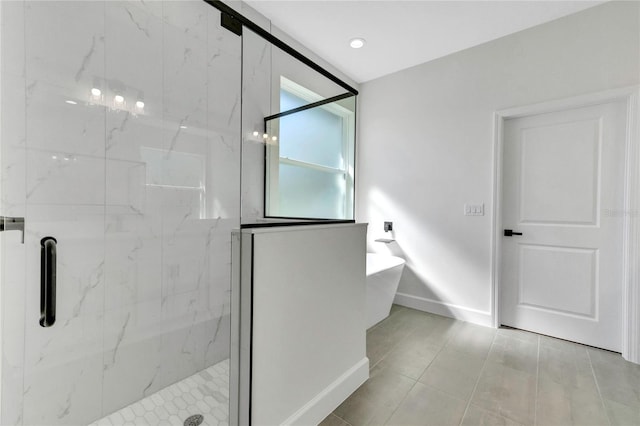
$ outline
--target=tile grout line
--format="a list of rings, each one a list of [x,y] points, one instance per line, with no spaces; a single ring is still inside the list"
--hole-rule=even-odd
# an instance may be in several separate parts
[[[375,364],[371,365],[370,366],[370,370],[372,369],[385,359],[390,353],[400,345],[400,343],[417,331],[418,330],[414,330],[408,333],[408,334],[393,345],[392,345],[390,349],[385,352]],[[374,330],[382,323],[382,321],[376,325],[371,329]],[[388,318],[392,317],[390,315]]]
[[[493,337],[491,345],[489,345],[489,349],[487,353],[484,361],[477,378],[472,391],[467,402],[465,409],[460,421],[459,425],[461,425],[465,418],[467,414],[472,401],[477,389],[478,385],[487,365],[489,356],[494,345],[496,338],[498,334],[498,330],[496,329]]]
[[[417,330],[414,330],[401,339],[387,351],[384,354],[375,364],[369,366],[369,372],[376,366],[382,362],[402,341],[406,339]],[[386,319],[380,322],[370,329],[366,332],[372,331],[376,329],[385,321],[393,316],[397,315],[397,312],[389,315]],[[334,409],[331,414],[337,417],[346,423],[350,426],[352,426],[347,420],[336,414]],[[410,378],[408,378],[415,381],[409,392],[410,392],[418,381]],[[390,417],[395,413],[395,409]],[[401,404],[404,399],[404,397],[400,403]],[[404,377],[408,377],[403,375]]]
[[[350,426],[354,426],[346,420],[339,416],[333,412],[329,415],[329,417],[333,416],[337,418],[343,422],[347,425]]]
[[[374,325],[371,329],[367,330],[366,331],[366,338],[368,338],[368,334],[379,328],[382,323],[396,315],[396,313],[391,313],[387,318]],[[369,369],[370,371],[384,359],[399,343],[398,341],[391,349],[390,349],[384,353],[384,355],[380,357],[380,359],[374,364],[370,364]]]
[[[415,381],[412,386],[396,407],[385,421],[384,425],[388,425],[388,421],[392,418],[402,404],[403,403],[419,381],[418,379],[413,379],[403,375],[403,376]],[[437,352],[433,359],[425,369],[424,372],[428,369],[431,364],[443,350],[449,342],[454,336],[450,336],[444,343]],[[412,333],[418,332],[415,330],[406,336],[405,335],[405,339],[409,337]],[[383,357],[379,362],[382,361]],[[458,333],[456,332],[454,335]]]
[[[540,349],[541,345],[540,338],[540,334],[537,337],[537,350],[536,373],[536,385],[534,399],[534,426],[538,425],[537,424],[537,417],[538,399],[539,381],[539,377],[540,365],[539,367],[540,359]]]
[[[612,425],[612,423],[608,413],[606,405],[604,403],[604,399],[603,399],[599,384],[596,376],[595,371],[591,357],[588,349],[586,347],[585,349],[588,357],[591,370],[596,387],[600,401],[606,417],[609,425]]]

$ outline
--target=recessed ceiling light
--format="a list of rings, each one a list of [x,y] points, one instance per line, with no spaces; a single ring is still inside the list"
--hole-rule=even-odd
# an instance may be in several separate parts
[[[91,94],[96,97],[100,96],[101,94],[101,90],[97,88],[92,88],[91,90]]]
[[[354,38],[350,40],[350,46],[355,49],[357,49],[363,47],[365,43],[365,40],[362,38]]]
[[[118,103],[123,103],[124,101],[124,97],[120,95],[116,95],[114,98],[115,102]]]
[[[140,109],[144,108],[145,105],[143,101],[137,101],[136,103],[136,107]]]

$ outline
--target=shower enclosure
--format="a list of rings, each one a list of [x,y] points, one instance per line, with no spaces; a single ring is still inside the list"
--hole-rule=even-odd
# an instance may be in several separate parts
[[[0,1],[0,269],[1,362],[0,367],[0,425],[86,425],[108,416],[106,424],[182,424],[189,416],[204,415],[204,424],[233,424],[237,416],[238,361],[233,323],[231,246],[232,230],[265,219],[265,117],[280,113],[278,85],[283,75],[314,89],[314,103],[344,93],[344,89],[248,29],[224,12],[223,3],[195,1]],[[353,200],[353,157],[344,168],[348,197]],[[355,107],[341,102],[341,114],[355,113]]]
[[[230,339],[230,231],[240,226],[240,126],[241,38],[221,27],[220,11],[203,2],[72,2],[2,2],[1,215],[24,218],[24,244],[19,233],[5,232],[2,236],[2,424],[18,425],[87,424],[218,363],[221,372],[228,371]],[[217,387],[199,383],[194,389],[225,414],[208,415],[209,424],[228,422],[229,376],[220,378]],[[41,268],[43,238],[55,238],[56,274],[50,278]],[[165,417],[202,413],[193,394]],[[55,322],[41,325],[41,298],[55,310]],[[151,407],[135,417],[163,420]],[[55,300],[50,300],[53,290],[41,288],[45,279],[55,281]]]

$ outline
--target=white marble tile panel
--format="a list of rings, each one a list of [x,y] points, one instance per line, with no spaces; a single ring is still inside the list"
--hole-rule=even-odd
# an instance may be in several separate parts
[[[105,162],[103,158],[78,155],[71,152],[47,151],[27,149],[27,173],[26,192],[28,204],[92,205],[104,205],[105,187],[104,183],[105,169]]]
[[[105,5],[103,1],[80,2],[76,1],[45,1],[35,2],[27,1],[25,11],[27,80],[31,83],[47,83],[60,87],[78,90],[86,94],[88,99],[91,88],[96,87],[104,91],[104,26],[105,20],[104,11]]]
[[[130,109],[135,108],[135,102],[141,99],[145,104],[142,110],[144,114],[160,117],[162,113],[163,37],[163,23],[161,19],[153,15],[153,10],[140,6],[138,2],[116,1],[109,1],[106,5],[105,32],[107,41],[106,48],[106,78],[109,89],[108,93],[112,96],[118,94],[122,95],[125,99],[126,107]]]
[[[164,265],[179,264],[184,268],[196,266],[193,262],[197,261],[205,270],[208,256],[207,247],[209,226],[215,226],[216,221],[212,220],[192,218],[188,218],[181,220],[180,216],[171,214],[165,214],[163,218],[163,261]],[[195,276],[201,276],[202,272],[191,271],[194,273],[189,275],[181,275],[180,280],[183,282],[189,280]],[[196,287],[196,283],[188,285],[190,286],[184,290],[187,291]],[[184,210],[187,214],[191,214],[191,210]]]
[[[21,0],[17,1],[3,2],[0,7],[2,8],[0,28],[2,40],[11,40],[11,43],[3,42],[1,54],[1,71],[4,86],[4,78],[8,75],[24,77],[25,66],[24,21],[24,14],[25,2]]]
[[[24,32],[24,3],[20,1],[0,3],[1,12],[0,37],[3,41],[0,62],[0,82],[2,121],[0,128],[0,211],[5,216],[25,217],[25,186],[26,170],[25,125]],[[2,336],[1,384],[3,391],[0,403],[0,424],[19,425],[23,423],[24,332],[25,278],[26,271],[25,256],[26,248],[20,241],[20,231],[0,233],[0,269],[2,328],[0,332]]]
[[[205,296],[208,289],[207,285],[196,286],[191,290],[186,290],[180,286],[182,282],[176,282],[177,288],[174,288],[169,285],[163,289],[162,310],[162,320],[163,326],[168,330],[177,330],[175,329],[187,330],[195,323],[208,317],[208,300]]]
[[[174,131],[167,131],[165,134],[165,140],[166,146],[161,160],[162,176],[161,180],[163,185],[173,188],[179,188],[185,190],[196,190],[204,188],[208,172],[213,165],[208,163],[208,153],[210,149],[208,140],[205,136],[191,133],[191,129],[177,129]]]
[[[115,160],[107,160],[105,165],[106,169],[106,204],[109,206],[115,206],[124,207],[126,211],[134,214],[143,215],[149,211],[146,204],[146,194],[147,190],[146,181],[146,163],[139,161]]]
[[[200,225],[192,223],[198,221],[205,216],[205,200],[206,194],[200,189],[166,186],[162,188],[163,196],[162,206],[163,224],[163,238],[170,242],[174,238],[179,236],[187,230],[193,230]]]
[[[162,337],[162,349],[161,366],[158,378],[160,382],[164,386],[174,383],[199,371],[204,368],[204,328],[199,324],[195,323],[191,323],[182,327],[165,333]],[[180,321],[180,325],[185,324]]]
[[[2,10],[0,28],[0,37],[11,42],[4,42],[2,46],[0,65],[1,86],[0,109],[2,113],[2,122],[0,126],[0,140],[2,144],[0,148],[0,205],[3,215],[24,217],[25,193],[26,158],[25,143],[25,59],[24,46],[24,3],[20,0],[15,2],[3,2],[0,6]]]
[[[264,216],[263,208],[264,190],[264,147],[261,134],[264,130],[264,117],[271,115],[271,48],[269,44],[258,36],[251,32],[247,32],[243,37],[243,65],[242,69],[243,81],[242,94],[243,98],[242,121],[242,223],[248,223]],[[252,134],[257,131],[257,137]]]
[[[231,327],[230,320],[230,315],[223,315],[208,321],[205,326],[205,330],[204,337],[206,342],[205,357],[205,366],[213,365],[225,359],[229,358],[230,354],[230,346],[229,346]]]
[[[146,148],[159,149],[163,148],[163,140],[165,132],[162,119],[162,111],[153,110],[162,108],[162,104],[150,104],[145,101],[144,114],[137,114],[128,111],[111,109],[107,111],[106,120],[106,158],[136,161],[143,161],[142,151]]]
[[[104,349],[109,355],[105,355],[105,371],[114,367],[119,361],[120,354],[119,349],[123,347],[144,341],[150,341],[161,336],[168,324],[163,324],[161,316],[161,301],[160,298],[151,300],[130,305],[120,308],[106,311],[104,317]]]
[[[163,107],[165,120],[168,129],[177,129],[181,126],[193,129],[204,129],[206,125],[207,103],[207,46],[206,41],[196,39],[185,34],[177,28],[165,24],[164,29],[164,79],[163,84],[164,102]]]
[[[241,198],[240,200],[241,178],[240,167],[241,163],[240,148],[240,138],[236,132],[236,135],[226,134],[212,134],[209,140],[209,147],[206,186],[206,198],[208,217],[235,218],[240,218]]]
[[[249,142],[246,139],[243,143],[242,166],[242,173],[241,208],[242,214],[241,219],[242,223],[254,223],[258,219],[264,218],[264,147],[257,143]]]
[[[208,73],[208,123],[210,148],[207,187],[207,193],[214,196],[209,197],[210,211],[213,217],[240,217],[240,176],[241,148],[240,123],[242,111],[240,91],[242,74],[241,72],[240,39],[232,33],[221,27],[219,13],[210,12],[209,16]]]
[[[180,33],[206,43],[207,41],[207,18],[209,11],[212,7],[201,1],[193,0],[182,0],[180,1],[165,1],[163,11],[165,23],[174,28]]]
[[[14,77],[5,75],[2,79],[3,83],[2,94],[0,98],[2,114],[2,124],[0,128],[0,139],[3,143],[0,147],[0,206],[2,206],[2,215],[23,217],[26,200],[25,194],[26,182],[26,163],[24,101],[24,81],[19,77]]]
[[[2,264],[1,269],[2,295],[0,299],[2,306],[2,377],[1,375],[3,392],[0,408],[1,417],[0,424],[15,425],[22,425],[24,359],[25,293],[25,246],[20,243],[19,235],[9,238],[8,232],[0,236],[0,243],[2,247]]]
[[[214,51],[209,53],[209,59],[207,68],[208,74],[208,78],[209,104],[208,102],[209,120],[208,127],[210,131],[222,133],[230,133],[237,137],[239,136],[240,127],[241,101],[240,91],[241,83],[240,59],[237,55],[233,55],[223,51]]]
[[[102,383],[102,352],[85,354],[82,350],[77,356],[69,356],[64,361],[53,365],[39,366],[27,370],[25,376],[24,411],[24,425],[78,425],[87,424],[101,416]]]
[[[216,316],[230,313],[229,312],[230,302],[230,293],[231,291],[228,284],[230,280],[229,273],[225,270],[213,270],[211,280],[212,284],[209,288],[209,292],[207,295],[208,302],[207,307],[210,312],[215,313]]]
[[[162,289],[163,293],[163,305],[168,304],[171,296],[182,294],[187,294],[195,292],[199,289],[209,285],[208,280],[208,268],[206,256],[204,254],[204,244],[191,244],[190,241],[198,243],[203,243],[201,238],[199,242],[196,237],[189,239],[185,238],[177,240],[176,244],[168,244],[163,246],[163,268],[164,272]],[[190,251],[185,251],[186,246],[190,248]]]
[[[160,385],[157,380],[160,368],[161,346],[162,339],[159,335],[142,340],[122,343],[119,347],[113,363],[115,349],[105,351],[104,392],[103,413],[107,414],[120,409],[133,402],[148,396],[159,389]],[[123,413],[123,417],[131,421],[130,417],[133,413],[130,409],[128,413]]]
[[[29,80],[26,102],[27,144],[28,148],[77,155],[104,156],[105,110],[103,106],[90,104],[85,100],[77,98],[82,95],[69,90],[42,82]],[[67,101],[78,102],[72,105]]]
[[[2,97],[0,101],[2,105],[2,117],[3,125],[1,131],[3,146],[20,147],[25,147],[25,96],[26,90],[24,76],[7,73],[3,73],[1,83]]]
[[[120,3],[125,3],[129,6],[137,7],[146,13],[154,17],[159,20],[163,20],[163,15],[164,1],[133,0],[123,1]]]
[[[161,217],[157,204],[149,209],[149,215],[132,214],[127,207],[107,207],[105,242],[105,309],[111,310],[154,300],[160,300],[162,287]],[[149,195],[152,199],[159,192],[157,188],[153,188]]]
[[[242,72],[241,38],[220,25],[220,13],[211,7],[208,14],[207,72],[209,96],[209,121],[208,126],[210,131],[225,133],[229,132],[237,138],[240,127]],[[240,142],[234,141],[234,145]]]

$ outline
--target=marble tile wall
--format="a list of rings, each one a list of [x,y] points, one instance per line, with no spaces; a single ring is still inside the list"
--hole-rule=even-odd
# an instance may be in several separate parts
[[[242,173],[242,223],[254,223],[257,219],[264,218],[264,169],[265,147],[262,137],[264,130],[264,117],[271,115],[272,87],[272,53],[273,47],[266,41],[251,31],[245,30],[243,36],[243,87],[242,132],[243,136]]]
[[[2,369],[2,424],[86,424],[229,357],[230,231],[240,225],[240,38],[219,26],[219,12],[201,1],[162,1],[2,2],[1,151],[2,178],[0,191],[2,215],[25,216],[27,230],[23,246],[14,232],[1,235],[3,340]],[[40,270],[40,239],[50,234],[58,240],[58,287],[57,322],[52,328],[39,326]]]
[[[25,217],[26,201],[25,181],[26,171],[25,98],[24,37],[6,37],[6,35],[24,34],[24,9],[20,3],[7,2],[2,4],[0,27],[2,31],[0,54],[0,74],[2,78],[0,89],[0,161],[3,165],[0,169],[0,215],[21,217]],[[5,232],[0,239],[0,298],[2,317],[2,358],[1,363],[2,385],[0,413],[2,414],[2,424],[22,424],[22,404],[24,365],[24,353],[25,257],[25,245],[21,244],[19,232]]]

